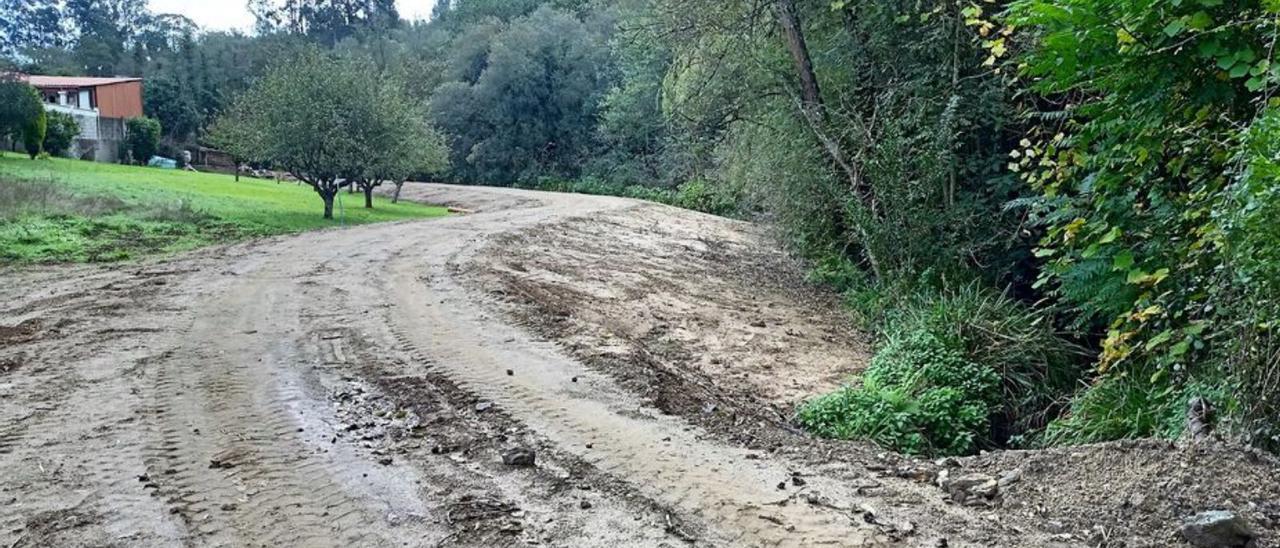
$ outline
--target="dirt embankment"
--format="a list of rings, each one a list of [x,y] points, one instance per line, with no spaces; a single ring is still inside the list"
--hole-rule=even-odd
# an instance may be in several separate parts
[[[181,258],[123,267],[62,267],[0,271],[0,399],[0,546],[944,546],[1177,546],[1176,522],[1203,509],[1240,512],[1269,544],[1277,539],[1280,466],[1270,457],[1225,448],[1142,442],[1036,452],[1006,452],[935,463],[902,459],[865,445],[815,440],[790,426],[790,410],[803,398],[835,387],[866,362],[866,345],[847,327],[835,298],[803,284],[799,269],[757,226],[654,205],[618,199],[412,184],[404,195],[476,211],[447,219],[324,231],[202,251]]]
[[[796,405],[845,381],[866,364],[868,346],[845,326],[836,298],[802,282],[800,271],[758,226],[652,205],[527,229],[498,238],[465,271],[475,288],[502,298],[510,315],[526,327],[562,345],[573,356],[615,378],[663,412],[681,416],[728,442],[782,454],[820,470],[838,470],[844,482],[869,486],[860,491],[883,494],[870,504],[898,508],[921,503],[884,483],[906,478],[927,489],[968,476],[996,481],[996,494],[970,501],[965,513],[981,515],[988,525],[921,518],[942,537],[986,545],[1029,545],[1030,541],[1097,546],[1166,546],[1183,544],[1177,525],[1188,517],[1208,510],[1231,510],[1245,517],[1266,544],[1280,542],[1280,465],[1273,456],[1215,443],[1126,442],[1040,451],[995,452],[978,457],[927,462],[901,458],[861,444],[816,440],[794,430],[790,417]],[[923,496],[950,505],[961,505],[941,487]]]

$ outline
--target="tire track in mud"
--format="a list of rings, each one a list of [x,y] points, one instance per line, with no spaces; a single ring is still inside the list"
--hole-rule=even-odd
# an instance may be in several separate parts
[[[650,411],[635,403],[609,380],[558,353],[552,345],[531,343],[517,330],[484,322],[484,313],[476,314],[474,296],[448,278],[446,262],[459,260],[460,245],[424,250],[428,259],[399,258],[392,261],[385,291],[401,298],[387,313],[397,339],[422,367],[452,380],[465,390],[489,400],[601,470],[634,483],[644,495],[698,517],[732,546],[878,546],[886,543],[876,530],[858,523],[852,514],[808,506],[778,490],[774,484],[790,474],[762,463],[747,465],[746,451],[703,442],[688,425],[670,417],[644,417]]]
[[[280,372],[293,366],[297,342],[288,319],[297,319],[288,286],[296,280],[290,277],[240,277],[190,324],[179,337],[182,343],[156,372],[153,420],[156,441],[149,466],[164,496],[188,526],[191,536],[203,546],[386,546],[392,541],[378,532],[382,519],[372,516],[337,478],[347,463],[333,461],[324,450],[304,442],[298,404],[309,397],[298,380]]]
[[[172,524],[154,519],[165,514],[146,489],[142,433],[137,427],[143,409],[132,387],[154,354],[144,341],[147,335],[158,332],[159,328],[96,329],[111,319],[103,304],[149,312],[148,321],[166,322],[174,311],[151,308],[156,280],[139,281],[118,273],[94,279],[113,278],[108,284],[95,283],[92,289],[61,287],[35,299],[36,304],[50,305],[47,309],[24,301],[4,314],[40,312],[40,316],[26,320],[37,325],[25,340],[18,340],[16,360],[32,362],[13,371],[15,392],[24,396],[7,402],[28,412],[14,419],[6,408],[0,430],[0,467],[8,471],[7,483],[37,482],[25,498],[0,505],[0,539],[4,533],[25,534],[60,534],[44,521],[51,516],[90,516],[102,525],[80,533],[84,537],[150,543],[178,536]],[[98,405],[103,397],[115,400],[116,405]],[[50,539],[35,539],[37,544]]]

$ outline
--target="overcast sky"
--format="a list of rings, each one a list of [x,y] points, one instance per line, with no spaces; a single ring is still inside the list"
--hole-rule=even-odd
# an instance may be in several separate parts
[[[236,29],[244,31],[251,31],[254,21],[247,8],[247,0],[149,0],[152,13],[173,13],[186,16],[202,27],[215,30],[229,30]],[[398,9],[402,17],[408,19],[425,19],[430,13],[435,0],[397,0]]]

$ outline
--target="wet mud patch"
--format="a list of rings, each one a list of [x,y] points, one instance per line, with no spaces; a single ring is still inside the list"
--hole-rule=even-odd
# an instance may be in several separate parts
[[[23,529],[9,548],[32,547],[63,547],[67,548],[110,547],[124,546],[104,538],[104,532],[99,529],[104,517],[97,514],[75,509],[40,512],[28,517]]]
[[[36,339],[40,333],[44,323],[40,318],[31,318],[12,326],[0,325],[0,345],[13,345],[30,342]]]
[[[615,537],[642,546],[675,546],[698,537],[701,531],[672,512],[637,494],[632,486],[607,475],[555,446],[495,405],[464,390],[443,375],[421,367],[412,356],[391,352],[364,333],[344,328],[317,329],[307,336],[316,350],[319,370],[330,372],[324,383],[335,410],[333,443],[353,445],[370,460],[386,466],[411,466],[418,476],[417,492],[429,509],[427,515],[399,518],[421,520],[448,532],[436,546],[599,545],[599,541]],[[529,451],[535,460],[531,466],[509,460],[513,451]]]

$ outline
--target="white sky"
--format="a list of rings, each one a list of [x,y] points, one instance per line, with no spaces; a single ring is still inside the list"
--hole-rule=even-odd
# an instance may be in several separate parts
[[[253,28],[254,20],[247,8],[248,0],[148,0],[152,13],[172,13],[186,16],[202,27],[212,30],[228,30],[236,29],[248,32]],[[427,18],[436,0],[397,0],[397,6],[401,17],[410,20]]]

